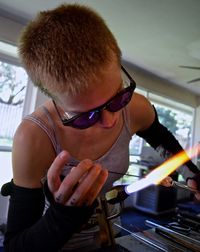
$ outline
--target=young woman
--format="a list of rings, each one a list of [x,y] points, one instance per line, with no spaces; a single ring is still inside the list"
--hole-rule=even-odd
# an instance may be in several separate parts
[[[26,28],[21,37],[19,48],[20,56],[23,64],[34,84],[51,98],[30,115],[26,116],[20,125],[15,135],[13,146],[13,181],[14,193],[11,193],[11,201],[8,219],[8,229],[5,240],[6,251],[57,251],[61,249],[66,250],[88,251],[98,247],[98,228],[95,220],[90,221],[78,234],[78,232],[69,240],[69,228],[73,228],[71,232],[78,231],[62,219],[68,219],[69,210],[85,205],[90,207],[98,193],[103,194],[112,188],[113,182],[120,178],[119,173],[127,173],[129,158],[129,142],[134,134],[141,136],[166,157],[180,151],[181,147],[169,131],[159,123],[155,110],[148,100],[141,95],[134,92],[135,82],[128,73],[121,65],[121,52],[113,35],[103,20],[96,12],[85,6],[73,5],[63,5],[53,10],[41,12]],[[44,183],[50,197],[48,210],[43,213],[43,198],[41,192]],[[188,170],[192,178],[199,171],[190,160],[181,170]],[[17,220],[19,212],[23,212],[23,218]],[[40,196],[35,196],[34,191],[40,190]],[[76,210],[77,218],[81,212]],[[29,209],[27,202],[31,202]],[[123,73],[126,78],[121,78]],[[196,187],[196,182],[192,180]]]

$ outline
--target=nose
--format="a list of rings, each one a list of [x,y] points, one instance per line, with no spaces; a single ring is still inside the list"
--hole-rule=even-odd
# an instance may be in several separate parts
[[[118,113],[116,112],[109,112],[108,110],[104,109],[103,111],[102,109],[101,116],[101,117],[99,121],[99,125],[104,128],[110,128],[114,127],[114,126],[116,122],[118,117]]]

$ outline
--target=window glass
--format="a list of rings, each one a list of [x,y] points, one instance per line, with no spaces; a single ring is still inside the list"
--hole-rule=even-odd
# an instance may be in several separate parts
[[[162,105],[157,103],[153,103],[157,111],[160,122],[170,130],[177,139],[182,146],[183,148],[187,148],[191,146],[192,128],[193,115],[188,113],[188,114],[182,111],[168,107]]]
[[[154,105],[156,109],[158,114],[159,120],[162,124],[168,128],[177,139],[182,146],[183,148],[187,148],[191,147],[192,141],[193,120],[194,116],[194,110],[193,108],[188,106],[181,103],[176,102],[151,93],[149,93],[149,98],[152,102]]]
[[[18,126],[21,121],[23,114],[25,98],[27,91],[27,87],[28,77],[24,69],[19,66],[17,56],[17,47],[0,41],[0,158],[1,162],[0,173],[0,187],[5,183],[12,179],[12,169],[11,152],[14,134]]]
[[[194,115],[194,108],[172,100],[162,96],[146,92],[137,88],[136,92],[141,94],[147,97],[155,107],[157,111],[160,122],[170,130],[177,139],[184,149],[186,149],[192,145],[192,135]],[[154,167],[158,165],[164,161],[155,150],[151,147],[141,138],[135,135],[131,139],[129,147],[130,153],[130,161],[129,168],[127,173],[133,175],[133,176],[126,175],[119,181],[116,183],[130,183],[137,179],[141,174],[141,170],[145,169],[148,167]]]
[[[12,145],[12,141],[14,133],[22,118],[23,106],[26,92],[27,82],[28,77],[24,69],[21,67],[1,61],[0,62],[0,146],[11,147]]]

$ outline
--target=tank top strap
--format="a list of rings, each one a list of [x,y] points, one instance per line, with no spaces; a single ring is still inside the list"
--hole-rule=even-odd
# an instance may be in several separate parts
[[[55,132],[55,125],[47,108],[43,106],[40,108],[42,109],[44,113],[47,118],[49,125],[43,120],[37,116],[33,114],[28,115],[23,118],[23,120],[29,120],[33,122],[39,126],[40,128],[44,130],[44,131],[48,136],[52,143],[54,149],[57,155],[61,150],[58,139]]]
[[[59,154],[61,151],[61,149],[58,138],[56,134],[55,125],[50,113],[48,109],[44,106],[41,107],[41,108],[46,116],[50,125],[52,133],[53,133],[54,141],[56,144],[56,154]]]
[[[122,110],[122,111],[124,122],[124,124],[128,133],[131,139],[132,137],[131,129],[130,124],[131,126],[130,122],[131,120],[130,119],[130,115],[128,111],[127,106]]]

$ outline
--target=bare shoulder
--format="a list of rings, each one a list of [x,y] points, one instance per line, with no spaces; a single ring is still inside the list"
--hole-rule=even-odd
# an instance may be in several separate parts
[[[134,94],[129,107],[130,107],[131,125],[134,132],[141,131],[146,129],[153,123],[155,116],[155,112],[152,105],[148,99],[142,95],[137,93],[134,93]]]
[[[32,122],[27,120],[23,120],[19,126],[15,134],[13,142],[12,158],[13,168],[13,175],[14,181],[17,185],[30,188],[40,187],[41,185],[40,180],[45,174],[50,165],[55,157],[55,154],[52,146],[50,140],[46,134],[42,129]]]

